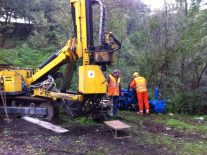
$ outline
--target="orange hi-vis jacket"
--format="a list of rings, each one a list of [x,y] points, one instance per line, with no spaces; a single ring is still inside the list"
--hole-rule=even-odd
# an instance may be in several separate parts
[[[138,92],[142,92],[147,91],[146,81],[144,77],[138,77],[136,78],[131,82],[130,87],[133,88],[136,86],[136,91]]]
[[[117,78],[117,80],[114,76],[110,75],[109,76],[108,91],[108,96],[119,96],[120,90],[120,78]]]

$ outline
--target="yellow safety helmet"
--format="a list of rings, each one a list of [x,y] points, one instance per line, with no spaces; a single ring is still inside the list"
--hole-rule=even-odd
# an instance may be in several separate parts
[[[139,73],[138,72],[134,72],[133,75],[133,77],[139,76]]]

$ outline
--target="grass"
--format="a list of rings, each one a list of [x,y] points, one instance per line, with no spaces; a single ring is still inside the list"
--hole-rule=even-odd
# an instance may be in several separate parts
[[[136,112],[126,111],[119,111],[118,115],[119,115],[127,121],[129,121],[130,123],[130,121],[135,123],[135,122],[139,123],[144,122],[142,121],[149,119],[147,117],[143,117],[139,115],[136,114]]]
[[[160,115],[156,114],[152,114],[148,117],[137,116],[134,112],[122,111],[121,110],[120,115],[125,118],[124,121],[130,124],[133,136],[133,140],[139,145],[148,146],[152,146],[156,148],[161,148],[161,150],[165,150],[169,153],[166,154],[178,154],[182,155],[189,154],[207,154],[207,143],[205,139],[206,138],[196,137],[196,134],[205,136],[207,132],[207,125],[205,120],[200,123],[195,119],[195,116],[189,115],[184,115],[176,114],[172,115],[164,114]],[[150,127],[145,125],[145,121],[150,121],[155,124],[159,124],[163,129],[171,127],[170,135],[167,131],[165,132],[152,133],[146,129]],[[180,133],[181,136],[176,137],[176,133]],[[194,134],[193,138],[190,134]]]
[[[169,153],[173,153],[182,155],[187,154],[206,154],[207,152],[207,143],[204,141],[194,140],[196,141],[189,141],[181,138],[179,139],[173,137],[165,136],[154,136],[156,135],[152,136],[151,144],[159,144],[161,146],[166,147],[169,152]],[[149,143],[148,139],[146,142]]]
[[[167,121],[166,119],[165,125],[172,127],[174,127],[181,130],[186,130],[191,131],[195,130],[195,126],[188,124],[186,122],[175,119],[168,119]]]
[[[207,126],[206,121],[202,122],[196,121],[192,118],[188,119],[185,121],[177,119],[169,118],[162,122],[165,126],[168,126],[173,128],[178,131],[182,132],[193,133],[202,133],[206,134],[207,132]]]
[[[80,125],[89,126],[98,125],[96,122],[89,118],[84,117],[80,117],[75,119],[74,120],[75,123]]]
[[[183,145],[183,146],[181,150],[183,155],[187,155],[192,154],[192,155],[196,154],[199,155],[203,154],[207,154],[207,143],[206,143],[202,141],[198,141],[194,142],[191,142],[193,143],[187,142]]]
[[[201,125],[197,127],[201,130],[199,131],[202,131],[203,133],[207,133],[207,125]]]
[[[136,132],[140,134],[139,135],[138,137],[134,137],[135,142],[139,145],[147,146],[148,145],[153,146],[157,148],[161,148],[165,150],[170,154],[178,154],[182,155],[186,154],[190,155],[191,154],[206,154],[207,152],[207,144],[205,140],[194,140],[182,138],[177,138],[171,135],[165,134],[156,134],[145,131],[135,130],[137,131],[132,131],[136,133]],[[161,151],[160,153],[162,153]]]
[[[47,49],[46,48],[41,50],[42,51],[36,50],[34,50],[30,48],[25,44],[21,45],[23,46],[19,46],[15,48],[11,49],[4,49],[0,48],[0,63],[4,64],[5,63],[10,63],[16,66],[17,67],[21,67],[25,68],[26,67],[33,68],[37,68],[38,66],[39,65],[46,61],[49,56],[51,56],[54,50],[53,48]],[[32,60],[36,60],[35,61],[31,61],[31,59],[32,57]]]
[[[69,118],[69,116],[64,115],[60,115],[59,118],[61,121],[61,125],[66,127],[79,126],[97,126],[101,124],[97,123],[90,118],[84,117],[72,118],[74,119]]]

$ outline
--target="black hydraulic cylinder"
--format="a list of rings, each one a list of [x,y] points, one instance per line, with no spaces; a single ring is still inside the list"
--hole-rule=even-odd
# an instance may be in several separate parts
[[[87,42],[88,48],[89,50],[93,48],[94,48],[93,33],[93,26],[92,11],[92,1],[90,0],[85,0],[86,4],[86,14],[87,30]]]
[[[44,67],[53,60],[57,57],[56,53],[55,53],[49,57],[45,62],[38,67],[40,69],[42,69]]]
[[[71,9],[72,18],[74,29],[74,37],[77,38],[77,28],[75,14],[76,16],[75,9],[75,8],[72,4]]]

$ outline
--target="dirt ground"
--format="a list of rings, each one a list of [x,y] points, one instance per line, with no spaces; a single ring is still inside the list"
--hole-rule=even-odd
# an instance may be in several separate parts
[[[69,155],[102,154],[114,155],[127,154],[131,155],[138,154],[181,154],[185,153],[190,154],[194,152],[188,151],[188,147],[190,148],[191,144],[194,145],[194,142],[198,141],[202,144],[198,146],[199,152],[195,152],[196,153],[206,154],[207,152],[206,144],[207,138],[207,130],[202,133],[201,135],[198,129],[199,134],[192,131],[189,125],[189,129],[182,126],[180,128],[171,124],[165,124],[170,118],[163,115],[162,116],[154,114],[148,117],[141,117],[132,112],[120,112],[121,120],[131,126],[131,131],[132,137],[119,140],[114,139],[110,130],[106,126],[101,123],[96,123],[91,120],[82,119],[76,120],[72,120],[64,116],[53,122],[55,124],[69,129],[69,132],[64,134],[58,134],[31,123],[25,121],[20,118],[13,118],[12,122],[6,123],[1,116],[0,119],[0,155],[29,155],[38,154],[42,155],[46,154],[57,155],[55,154],[62,155],[71,154]],[[194,127],[194,121],[184,120]],[[183,150],[177,151],[178,147],[183,148]],[[206,126],[204,123],[201,127]],[[184,133],[183,129],[187,130]]]

